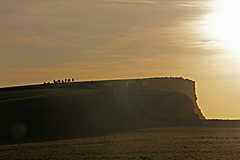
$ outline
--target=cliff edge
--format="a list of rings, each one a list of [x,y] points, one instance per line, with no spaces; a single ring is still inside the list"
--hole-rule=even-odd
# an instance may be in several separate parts
[[[158,91],[173,92],[180,92],[186,95],[190,98],[191,98],[194,106],[194,112],[198,115],[200,119],[205,119],[205,118],[197,104],[197,99],[196,90],[195,81],[189,80],[190,79],[178,78],[169,78],[163,77],[165,78],[156,78],[144,79],[142,80],[142,84],[152,90]]]
[[[161,77],[161,78],[132,79],[126,80],[106,81],[101,84],[112,88],[115,97],[118,105],[129,114],[139,120],[144,121],[143,119],[147,117],[149,122],[156,122],[156,119],[166,118],[175,119],[205,119],[199,108],[197,104],[197,98],[196,93],[195,82],[190,79]],[[130,107],[132,111],[128,111]]]

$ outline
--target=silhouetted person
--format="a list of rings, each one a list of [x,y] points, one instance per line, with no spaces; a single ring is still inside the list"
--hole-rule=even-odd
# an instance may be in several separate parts
[[[62,81],[59,80],[56,82],[60,83]]]
[[[65,83],[67,83],[67,79],[65,79]]]
[[[72,78],[72,82],[74,82],[74,78]]]
[[[68,79],[68,84],[71,80],[72,79]]]
[[[62,83],[64,83],[64,80],[62,80]]]
[[[54,84],[56,84],[56,80],[53,80]]]

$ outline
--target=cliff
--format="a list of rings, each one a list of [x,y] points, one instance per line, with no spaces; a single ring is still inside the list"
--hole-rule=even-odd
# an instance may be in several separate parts
[[[191,80],[187,79],[179,78],[153,78],[151,79],[144,79],[142,80],[142,84],[152,90],[158,91],[173,92],[180,92],[188,96],[192,100],[194,107],[194,112],[198,115],[200,119],[205,119],[205,118],[201,112],[201,111],[197,104],[197,98],[196,93],[195,82]]]
[[[160,118],[169,118],[192,119],[205,119],[199,108],[197,104],[197,99],[195,91],[195,82],[191,80],[180,78],[168,78],[165,77],[161,78],[157,78],[135,79],[124,80],[108,81],[102,82],[103,85],[108,86],[114,90],[116,99],[122,102],[118,102],[118,106],[119,106],[128,113],[139,120],[143,120],[144,115],[148,114],[152,115],[147,117],[151,118],[151,121],[156,121],[156,117]],[[131,108],[134,110],[134,115],[127,111]],[[116,94],[117,91],[120,94]]]
[[[158,124],[171,125],[192,123],[204,118],[199,109],[196,102],[195,85],[193,81],[180,78],[176,79],[156,78],[148,79],[112,80],[106,81],[84,82],[77,82],[65,84],[49,85],[40,85],[16,87],[0,89],[0,143],[10,142],[8,141],[28,142],[40,140],[49,140],[61,138],[69,138],[85,136],[90,136],[96,134],[105,134],[109,129],[116,128],[119,130],[124,126],[131,124]],[[120,128],[115,126],[121,126]]]

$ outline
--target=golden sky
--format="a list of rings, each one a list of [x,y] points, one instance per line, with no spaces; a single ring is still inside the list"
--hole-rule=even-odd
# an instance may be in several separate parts
[[[12,86],[47,82],[56,79],[74,78],[78,81],[89,80],[166,76],[182,76],[196,81],[199,106],[207,118],[240,119],[240,101],[238,97],[240,90],[240,60],[239,33],[240,24],[237,16],[240,14],[237,7],[239,2],[232,0],[215,0],[211,1],[205,0],[95,0],[88,1],[82,0],[52,0],[46,1],[34,0],[15,0],[11,1],[2,1],[0,7],[0,87]]]

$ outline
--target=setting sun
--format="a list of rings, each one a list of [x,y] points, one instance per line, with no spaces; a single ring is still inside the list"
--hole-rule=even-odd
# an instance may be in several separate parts
[[[225,48],[226,47],[229,49],[236,50],[240,50],[239,42],[240,32],[239,27],[240,29],[240,22],[238,16],[240,15],[240,11],[239,8],[240,2],[236,0],[221,0],[213,4],[215,5],[217,4],[216,8],[216,12],[213,13],[207,16],[208,26],[208,31],[213,37],[218,39],[220,42],[219,46],[220,45]]]

